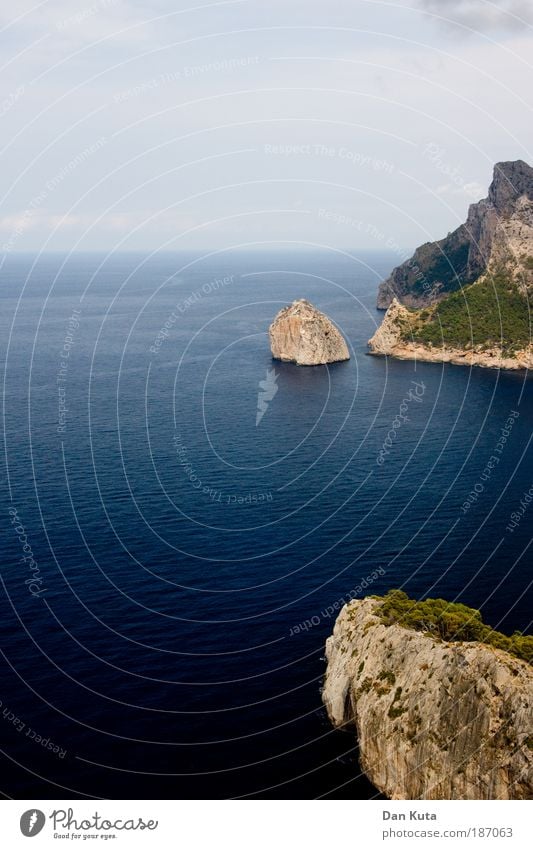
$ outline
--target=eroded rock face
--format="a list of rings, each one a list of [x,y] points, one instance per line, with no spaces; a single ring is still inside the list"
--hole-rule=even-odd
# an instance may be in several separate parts
[[[480,643],[446,643],[397,625],[385,626],[375,614],[379,600],[367,599],[353,601],[344,607],[326,644],[327,670],[323,692],[323,700],[333,726],[357,732],[362,767],[376,788],[392,799],[533,799],[533,670],[528,664],[504,652]]]
[[[394,297],[381,324],[368,342],[369,352],[378,355],[394,355],[394,352],[401,342],[401,336],[404,324],[409,321],[409,311]]]
[[[377,305],[379,309],[387,309],[395,296],[402,304],[412,308],[421,308],[439,300],[447,294],[475,281],[485,272],[503,268],[522,291],[533,290],[533,267],[528,258],[533,256],[533,168],[519,159],[513,162],[501,162],[495,166],[493,179],[486,199],[470,206],[466,222],[442,240],[420,246],[411,258],[393,270],[390,276],[379,287]]]
[[[273,358],[302,365],[315,365],[332,363],[350,359],[345,340],[330,319],[305,299],[301,299],[282,309],[276,316],[269,329],[270,344]]]

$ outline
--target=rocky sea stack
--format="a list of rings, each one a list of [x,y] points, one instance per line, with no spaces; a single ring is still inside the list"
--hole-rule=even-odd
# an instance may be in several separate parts
[[[343,608],[326,645],[327,669],[322,697],[333,726],[357,733],[361,766],[376,788],[392,799],[533,799],[533,669],[526,660],[533,648],[533,637],[505,637],[482,623],[478,611],[437,600],[415,603],[396,590],[396,596],[352,601]],[[424,608],[421,628],[405,627],[405,617],[391,622],[390,611],[398,601],[402,605],[436,605],[433,626]],[[473,641],[471,633],[464,641],[441,639],[438,632],[444,627],[458,630],[473,628],[473,633],[487,634],[488,642]],[[382,614],[389,609],[389,619]]]
[[[316,365],[327,364],[350,359],[345,340],[330,319],[305,299],[300,299],[279,311],[269,329],[270,344],[273,358],[302,365]]]

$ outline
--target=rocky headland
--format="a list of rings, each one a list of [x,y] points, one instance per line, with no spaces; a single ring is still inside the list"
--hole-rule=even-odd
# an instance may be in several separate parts
[[[397,359],[414,360],[439,363],[450,363],[456,365],[476,366],[509,370],[533,369],[533,346],[529,344],[517,345],[506,351],[501,345],[481,343],[474,345],[468,344],[464,347],[454,343],[430,344],[417,338],[417,330],[425,327],[424,323],[417,320],[416,316],[394,298],[382,322],[368,343],[369,353],[378,356],[392,356]]]
[[[466,222],[442,240],[422,245],[411,258],[395,269],[379,288],[377,307],[387,311],[383,324],[369,342],[369,353],[409,359],[513,369],[532,368],[533,354],[529,301],[533,293],[533,170],[526,162],[520,161],[497,163],[487,197],[470,207]]]
[[[322,697],[332,724],[357,735],[361,766],[376,788],[392,799],[533,799],[533,669],[528,661],[533,651],[533,637],[506,637],[483,624],[478,611],[436,599],[418,603],[396,590],[383,598],[368,598],[350,602],[341,611],[326,646],[327,668]],[[472,640],[476,634],[483,635],[488,642]],[[450,630],[456,631],[456,640],[449,640]],[[429,606],[434,606],[436,613],[428,614]],[[449,639],[440,637],[445,630]]]
[[[279,311],[269,329],[271,351],[274,359],[295,363],[299,365],[319,365],[348,360],[350,356],[345,340],[330,319],[305,299],[300,299]]]

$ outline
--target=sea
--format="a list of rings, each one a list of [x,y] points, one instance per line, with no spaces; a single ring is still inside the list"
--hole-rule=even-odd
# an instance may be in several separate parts
[[[321,700],[326,642],[343,601],[400,587],[416,598],[440,597],[479,608],[486,622],[507,633],[530,630],[533,384],[525,373],[393,360],[367,355],[367,342],[384,316],[375,309],[377,287],[399,260],[393,253],[264,245],[253,249],[174,253],[8,255],[0,268],[0,333],[3,363],[2,539],[0,612],[0,790],[4,797],[54,799],[380,798],[360,769],[355,733],[332,729]],[[298,298],[306,298],[334,321],[348,342],[351,360],[327,366],[303,367],[271,360],[267,328],[279,309]]]

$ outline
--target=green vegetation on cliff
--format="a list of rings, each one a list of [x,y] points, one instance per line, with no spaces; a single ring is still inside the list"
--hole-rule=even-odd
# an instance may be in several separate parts
[[[460,240],[457,245],[452,241],[453,237],[451,233],[445,241],[449,242],[445,250],[439,249],[435,251],[435,246],[431,243],[419,249],[420,258],[424,260],[424,273],[414,280],[410,288],[415,294],[420,295],[424,294],[428,279],[438,283],[441,291],[450,292],[456,291],[466,279],[466,270],[469,252],[469,242]]]
[[[460,603],[449,602],[443,599],[426,599],[419,601],[409,598],[405,592],[395,589],[390,591],[383,597],[373,596],[383,603],[376,613],[386,625],[398,624],[407,628],[428,633],[444,641],[478,641],[505,651],[529,663],[533,663],[533,636],[525,636],[518,632],[508,636],[493,629],[482,621],[480,611]]]
[[[419,342],[428,345],[454,347],[468,349],[473,347],[500,348],[506,353],[510,354],[527,346],[532,338],[530,318],[527,299],[502,272],[480,280],[462,290],[449,295],[433,307],[414,313],[408,327],[403,328],[403,338],[407,341]]]

